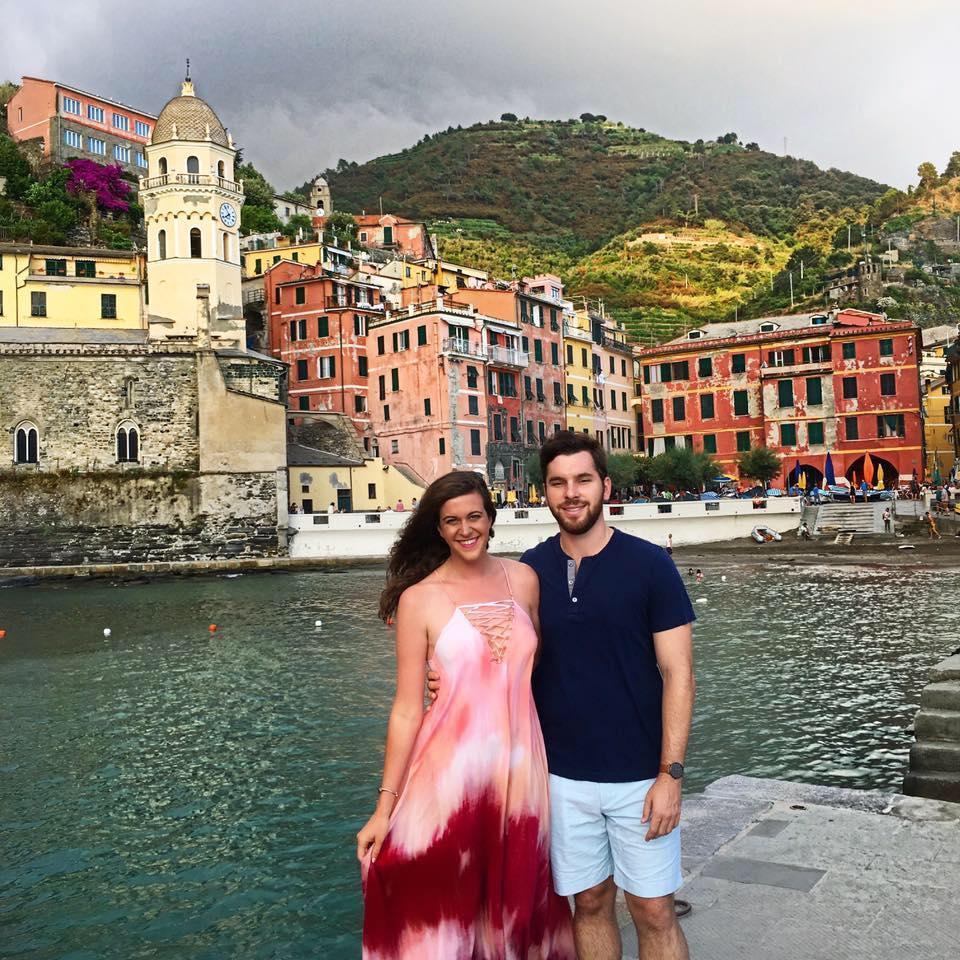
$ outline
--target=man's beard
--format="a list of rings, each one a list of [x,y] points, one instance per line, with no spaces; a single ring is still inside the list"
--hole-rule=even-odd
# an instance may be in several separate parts
[[[571,522],[559,509],[555,509],[552,504],[548,504],[550,511],[563,531],[573,535],[580,535],[588,532],[602,515],[603,511],[603,501],[599,500],[595,506],[587,505],[587,511],[579,520]]]

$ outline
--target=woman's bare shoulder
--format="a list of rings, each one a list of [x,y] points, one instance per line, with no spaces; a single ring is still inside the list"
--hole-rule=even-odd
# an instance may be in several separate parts
[[[442,588],[436,580],[432,580],[428,577],[406,588],[399,598],[398,609],[403,608],[404,612],[422,608],[442,594]]]
[[[539,581],[536,572],[528,564],[505,558],[502,561],[515,591],[519,589],[534,589],[539,590]]]

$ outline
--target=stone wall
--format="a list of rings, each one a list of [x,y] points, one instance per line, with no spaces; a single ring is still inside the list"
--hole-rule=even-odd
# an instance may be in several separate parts
[[[278,551],[277,499],[287,494],[277,488],[283,473],[207,474],[156,471],[147,473],[121,472],[80,475],[48,473],[0,473],[0,566],[15,566],[162,561],[272,555]]]
[[[0,428],[6,441],[0,455],[0,470],[13,466],[13,434],[17,424],[27,419],[38,428],[40,469],[51,471],[113,469],[116,465],[116,430],[121,421],[132,420],[139,428],[141,464],[145,469],[197,470],[199,458],[197,419],[198,400],[196,354],[192,352],[154,352],[143,348],[30,345],[0,348]]]
[[[902,790],[905,794],[960,803],[960,650],[952,656],[939,663],[931,672],[930,683],[922,690],[920,707],[915,719],[916,743],[911,746],[909,768]]]

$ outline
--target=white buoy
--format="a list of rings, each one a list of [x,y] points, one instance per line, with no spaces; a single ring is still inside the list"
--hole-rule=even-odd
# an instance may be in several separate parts
[[[703,597],[701,597],[696,599],[697,604],[698,603],[705,603],[707,602],[707,598]]]
[[[104,628],[103,631],[103,635],[108,638],[111,634],[111,629],[109,628]]]
[[[318,618],[315,622],[315,627],[321,628],[322,626],[322,620]]]
[[[721,575],[721,580],[722,582],[726,582],[727,578],[726,575]]]

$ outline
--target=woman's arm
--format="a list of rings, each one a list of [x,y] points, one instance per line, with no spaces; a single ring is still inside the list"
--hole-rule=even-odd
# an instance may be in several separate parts
[[[388,789],[379,793],[374,814],[357,835],[357,857],[361,860],[370,849],[375,861],[387,831],[388,822],[402,784],[414,742],[423,720],[423,684],[428,642],[424,605],[411,598],[412,591],[408,589],[400,598],[396,618],[397,683],[395,696],[388,724],[384,768],[381,785]]]

